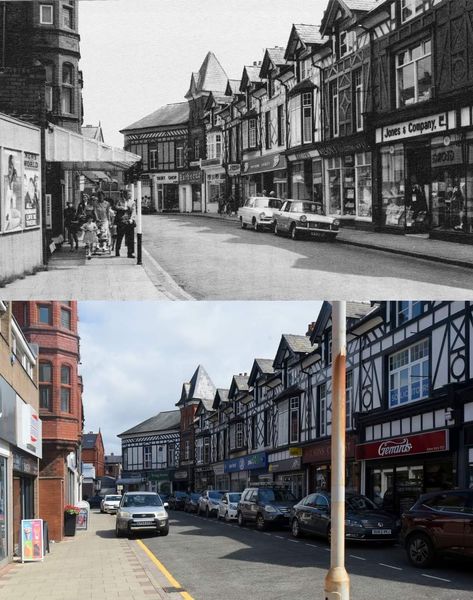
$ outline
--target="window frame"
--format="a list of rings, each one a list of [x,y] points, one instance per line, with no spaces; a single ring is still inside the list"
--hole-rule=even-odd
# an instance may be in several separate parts
[[[425,38],[415,43],[408,46],[403,50],[396,53],[394,58],[395,66],[396,104],[396,108],[401,109],[406,108],[432,100],[433,95],[432,90],[434,82],[433,77],[434,62],[432,37],[430,38]],[[414,65],[414,100],[408,104],[403,100],[401,104],[400,73],[410,65]],[[430,58],[430,65],[431,83],[429,95],[423,99],[419,99],[419,87],[418,64],[427,58]],[[409,53],[409,60],[400,65],[400,56]],[[412,58],[415,51],[418,47],[422,47],[422,54],[416,58]],[[425,44],[430,43],[430,48],[429,52],[425,52]]]
[[[52,411],[53,407],[53,370],[54,368],[52,362],[48,360],[40,360],[38,364],[38,376],[39,398],[39,409],[45,410]],[[42,367],[46,365],[50,368],[50,379],[42,379],[42,374],[43,376]],[[48,392],[47,396],[48,396],[47,406],[43,406],[42,390],[47,390]]]
[[[257,147],[257,123],[256,118],[250,118],[248,121],[248,147],[252,149]]]
[[[49,304],[38,303],[37,305],[38,317],[38,323],[42,324],[43,325],[52,325],[52,306],[53,305]],[[45,321],[41,319],[41,311],[43,310],[47,310],[48,312],[48,321]]]
[[[392,410],[424,400],[430,396],[431,376],[431,346],[430,339],[427,337],[413,344],[407,346],[392,353],[387,356],[387,399],[388,409]],[[402,401],[402,388],[406,387],[402,385],[402,378],[406,377],[403,371],[407,371],[407,401]],[[416,381],[412,382],[413,378],[419,381],[419,397],[413,398],[413,388]],[[412,353],[422,347],[422,355],[416,358],[412,358]],[[402,363],[393,368],[393,362],[397,359]],[[413,373],[414,367],[419,367],[420,372],[418,375]],[[405,363],[402,355],[407,353],[407,360]],[[396,401],[393,400],[393,392],[397,392]],[[425,379],[427,379],[427,390],[424,392]],[[427,366],[427,374],[424,373],[424,365]],[[397,385],[393,385],[393,379],[397,381]]]
[[[72,312],[70,308],[71,307],[61,306],[60,309],[60,318],[61,328],[66,329],[70,331],[72,330]],[[64,324],[63,317],[65,315],[67,315],[67,325]]]
[[[67,29],[73,31],[74,29],[74,10],[72,6],[70,5],[64,5],[63,3],[62,8],[62,26]],[[70,24],[66,24],[66,15],[68,15],[69,21],[70,19]]]
[[[313,94],[310,92],[304,92],[301,96],[301,120],[302,144],[312,143],[313,139],[313,132],[314,128],[313,119]],[[307,139],[306,134],[307,133],[306,129],[307,124],[309,127],[309,131],[308,129],[309,136]]]
[[[289,403],[289,444],[300,442],[300,398],[298,396],[290,398]]]
[[[70,364],[62,363],[60,369],[60,411],[64,413],[72,413],[72,368]],[[67,369],[68,377],[68,382],[64,383],[63,380],[63,370]]]
[[[54,25],[54,5],[51,3],[42,3],[39,7],[39,21],[41,25]],[[51,13],[51,20],[49,21],[44,20],[44,9],[50,9]]]
[[[75,74],[74,65],[69,62],[63,62],[61,70],[61,114],[73,115],[75,110],[74,95],[74,82]],[[68,77],[64,75],[69,72],[70,77],[70,81],[67,81]],[[66,106],[66,102],[69,102],[69,106]]]

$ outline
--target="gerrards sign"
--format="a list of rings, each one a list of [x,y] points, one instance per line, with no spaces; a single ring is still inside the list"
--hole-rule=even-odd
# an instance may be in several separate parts
[[[394,458],[419,454],[435,452],[440,452],[448,450],[448,429],[420,434],[403,436],[380,441],[361,444],[356,447],[356,456],[357,460],[370,460],[382,458]]]

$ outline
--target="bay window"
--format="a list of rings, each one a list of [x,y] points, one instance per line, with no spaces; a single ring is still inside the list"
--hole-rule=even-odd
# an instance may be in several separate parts
[[[311,143],[313,138],[313,121],[312,92],[302,94],[302,123],[303,139],[303,143]]]
[[[52,364],[48,362],[39,362],[39,404],[40,408],[48,410],[52,410]]]
[[[257,144],[257,134],[256,119],[250,119],[248,123],[248,147],[251,148],[256,148]]]
[[[296,146],[301,145],[302,141],[301,121],[301,117],[300,113],[301,109],[301,97],[302,96],[298,95],[289,99],[289,114],[290,136],[289,145],[292,147]]]
[[[431,40],[429,39],[415,45],[410,48],[399,53],[396,57],[397,91],[397,107],[400,108],[429,100],[431,98],[432,78],[432,57]]]
[[[289,418],[290,434],[290,443],[299,442],[299,398],[290,398],[290,414]]]
[[[429,371],[429,340],[423,340],[423,341],[394,354],[389,357],[389,408],[393,408],[428,397],[429,393],[430,378]]]
[[[62,69],[62,112],[69,114],[73,113],[74,108],[73,103],[73,66],[68,63],[64,63]]]
[[[288,402],[287,400],[280,403],[278,413],[278,446],[283,446],[288,444],[288,440],[289,418],[288,413],[289,409]]]

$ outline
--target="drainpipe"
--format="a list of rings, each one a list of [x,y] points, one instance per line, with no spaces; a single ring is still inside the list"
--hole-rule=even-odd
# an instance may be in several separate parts
[[[332,422],[331,445],[332,468],[331,503],[331,555],[330,568],[326,576],[324,584],[325,600],[350,600],[349,576],[345,568],[345,449],[346,425],[346,302],[337,301],[332,303],[333,358],[332,367]]]

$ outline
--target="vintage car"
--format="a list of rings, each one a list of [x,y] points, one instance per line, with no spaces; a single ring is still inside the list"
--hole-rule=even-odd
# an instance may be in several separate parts
[[[326,216],[320,203],[310,201],[289,199],[285,201],[280,210],[273,211],[274,229],[274,233],[277,235],[283,234],[290,235],[293,240],[304,236],[323,239],[333,241],[339,232],[340,220]]]
[[[283,201],[282,199],[271,197],[262,196],[260,197],[251,197],[246,200],[243,206],[239,208],[238,212],[241,228],[246,228],[249,224],[256,232],[264,229],[272,229],[273,225],[273,211],[281,208]]]

